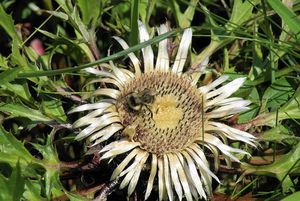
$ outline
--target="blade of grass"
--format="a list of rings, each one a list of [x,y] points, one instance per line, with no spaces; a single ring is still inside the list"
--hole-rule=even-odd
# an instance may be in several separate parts
[[[296,14],[284,5],[281,1],[277,0],[267,0],[267,1],[269,4],[282,19],[288,26],[291,30],[291,31],[295,33],[296,38],[299,38],[300,32],[300,20],[298,19]]]
[[[139,0],[131,0],[131,28],[130,39],[130,43],[132,46],[138,44],[138,25],[139,9]]]
[[[142,43],[139,44],[117,53],[101,59],[94,62],[89,63],[72,67],[68,67],[63,69],[52,70],[46,71],[35,71],[20,73],[17,78],[25,78],[32,77],[49,76],[58,75],[64,73],[69,73],[83,69],[89,67],[101,64],[121,57],[127,55],[132,52],[134,52],[149,45],[157,43],[169,37],[173,36],[182,31],[183,30],[178,28],[164,34],[162,34]]]
[[[235,191],[232,193],[231,198],[232,199],[234,200],[235,199],[239,196],[251,186],[254,185],[255,182],[257,182],[258,178],[257,178],[252,181],[242,189],[238,192],[235,194],[234,195]]]

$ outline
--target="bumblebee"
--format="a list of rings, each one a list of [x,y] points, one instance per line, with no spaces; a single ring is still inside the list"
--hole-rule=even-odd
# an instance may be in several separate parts
[[[142,109],[144,107],[145,107],[149,110],[151,114],[151,119],[152,117],[152,113],[150,107],[149,109],[149,105],[153,103],[155,99],[155,96],[153,92],[149,89],[145,89],[139,92],[133,92],[126,96],[126,104],[129,110],[139,113]]]

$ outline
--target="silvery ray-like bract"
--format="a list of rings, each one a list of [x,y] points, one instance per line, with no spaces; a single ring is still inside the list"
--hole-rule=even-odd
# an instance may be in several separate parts
[[[249,154],[245,151],[228,146],[228,139],[235,141],[240,141],[255,147],[255,137],[248,133],[231,127],[225,124],[226,120],[234,115],[247,110],[250,101],[237,97],[229,97],[243,85],[245,78],[238,78],[223,85],[229,76],[221,76],[209,84],[202,86],[198,86],[198,78],[193,77],[183,71],[185,66],[192,38],[192,29],[188,28],[184,30],[175,58],[171,59],[168,50],[168,39],[159,42],[157,59],[155,59],[152,47],[148,46],[142,49],[143,60],[141,62],[133,53],[127,54],[133,64],[126,68],[117,67],[112,61],[107,64],[101,65],[102,69],[89,68],[85,70],[99,77],[91,83],[102,83],[98,89],[93,93],[93,97],[100,96],[99,101],[91,104],[85,104],[73,109],[70,113],[86,111],[87,114],[74,122],[73,127],[82,129],[77,136],[77,140],[88,138],[92,147],[101,143],[105,146],[98,151],[102,154],[101,160],[110,159],[122,154],[124,158],[117,166],[112,174],[111,179],[121,178],[120,188],[128,187],[128,197],[134,192],[142,171],[147,171],[148,176],[147,181],[140,181],[145,184],[145,201],[153,190],[153,186],[157,186],[159,200],[185,199],[189,201],[200,199],[209,199],[212,195],[212,178],[219,182],[217,176],[211,171],[203,149],[215,156],[215,169],[219,164],[219,154],[224,155],[228,165],[232,161],[240,161],[234,154]],[[139,21],[139,35],[140,43],[149,40],[149,35],[144,25]],[[163,24],[157,29],[158,35],[169,31],[168,25]],[[124,49],[128,48],[127,42],[118,37],[114,37]],[[137,97],[142,100],[147,97],[148,102],[138,101]],[[208,62],[208,58],[201,65],[205,66]],[[130,104],[134,104],[138,109],[133,109]]]

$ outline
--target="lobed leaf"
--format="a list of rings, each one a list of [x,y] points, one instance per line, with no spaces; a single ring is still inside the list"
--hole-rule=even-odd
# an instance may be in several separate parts
[[[8,104],[3,103],[1,104],[0,105],[0,111],[5,112],[10,114],[10,117],[24,117],[30,119],[31,121],[42,122],[50,122],[54,120],[50,118],[41,113],[39,110],[35,110],[25,106],[17,104],[12,104],[6,103]]]

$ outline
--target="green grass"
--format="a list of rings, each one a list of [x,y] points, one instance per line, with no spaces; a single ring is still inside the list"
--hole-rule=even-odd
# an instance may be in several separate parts
[[[127,65],[125,58],[128,53],[133,52],[140,56],[140,49],[150,44],[156,46],[159,41],[169,37],[177,38],[185,27],[193,27],[193,39],[190,66],[195,67],[209,55],[211,63],[204,78],[209,79],[222,74],[228,74],[232,80],[237,77],[248,77],[246,83],[236,94],[241,97],[252,101],[251,109],[239,116],[234,125],[256,135],[261,146],[256,150],[245,147],[253,157],[235,165],[235,169],[220,169],[222,184],[215,189],[215,196],[237,198],[251,198],[261,200],[299,200],[300,148],[300,90],[299,86],[300,52],[300,0],[295,0],[285,4],[279,0],[219,0],[205,1],[189,0],[154,1],[129,0],[125,1],[95,0],[57,1],[45,0],[37,1],[31,0],[21,3],[21,1],[5,0],[0,3],[0,170],[0,200],[92,200],[95,194],[110,185],[114,190],[109,198],[114,199],[126,196],[126,192],[118,190],[113,184],[109,184],[109,167],[95,162],[91,156],[83,156],[87,149],[84,142],[74,142],[75,132],[70,126],[79,116],[66,114],[71,109],[86,101],[82,98],[94,90],[96,86],[86,84],[92,79],[81,69],[98,66],[111,60]],[[173,30],[143,43],[138,43],[138,29],[137,19],[141,20],[152,34],[156,30],[151,27],[156,27],[168,20]],[[119,36],[130,44],[130,48],[123,51],[111,36]],[[43,45],[44,55],[38,55],[30,45],[34,39]],[[136,192],[137,199],[143,198],[141,192]],[[178,46],[178,41],[174,39],[174,44]],[[110,48],[111,55],[106,54]],[[192,76],[200,76],[196,72]]]

